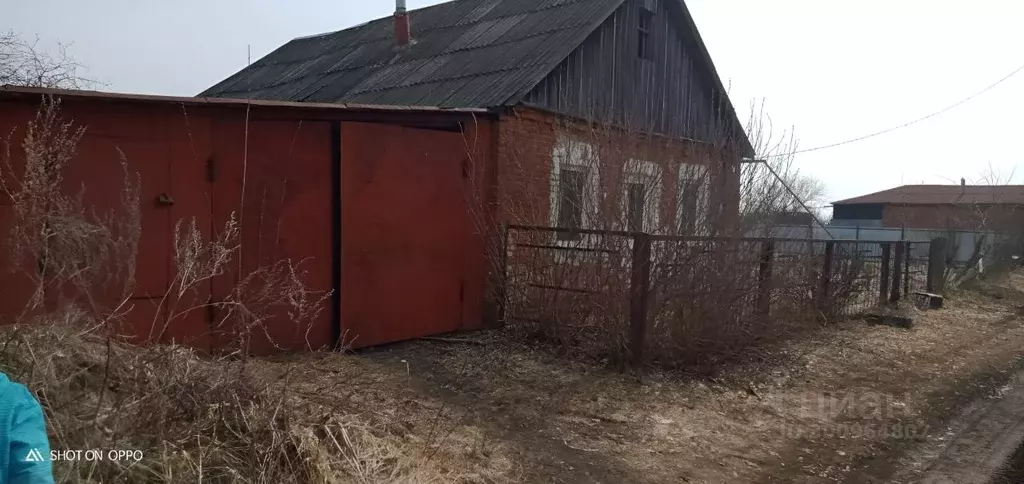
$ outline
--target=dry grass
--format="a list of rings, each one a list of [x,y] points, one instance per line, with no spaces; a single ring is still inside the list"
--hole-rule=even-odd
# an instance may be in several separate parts
[[[204,358],[187,348],[162,346],[140,348],[113,342],[82,330],[70,320],[43,325],[5,327],[1,334],[0,369],[32,389],[43,405],[50,429],[52,449],[140,449],[145,455],[141,461],[56,462],[57,482],[76,483],[94,482],[363,483],[499,482],[509,479],[515,467],[509,461],[482,455],[474,431],[460,426],[436,404],[415,400],[398,374],[388,375],[349,356],[313,355],[281,361]]]
[[[177,222],[173,243],[174,272],[153,319],[151,333],[133,335],[148,341],[167,341],[164,331],[193,310],[214,310],[210,328],[233,343],[221,349],[231,354],[216,358],[202,356],[187,347],[160,344],[143,348],[125,345],[117,334],[131,323],[126,317],[136,303],[135,264],[141,227],[139,189],[141,182],[122,155],[125,180],[118,206],[101,213],[86,204],[85,187],[70,187],[64,176],[85,130],[62,117],[58,100],[44,99],[36,118],[27,124],[23,140],[7,139],[3,149],[0,191],[10,199],[9,269],[21,271],[34,290],[24,303],[24,310],[0,329],[0,369],[35,392],[46,414],[53,450],[138,450],[145,456],[140,460],[58,460],[55,464],[56,479],[61,483],[174,482],[253,483],[379,483],[490,482],[510,480],[516,468],[472,429],[459,425],[455,416],[436,403],[417,400],[397,374],[359,364],[356,359],[322,353],[280,362],[247,358],[250,339],[262,332],[273,342],[266,325],[291,325],[299,337],[323,309],[331,293],[308,288],[302,261],[284,259],[243,271],[240,263],[234,288],[220,301],[204,297],[201,284],[226,273],[225,267],[240,260],[239,224],[233,214],[216,233],[204,235],[195,220]]]

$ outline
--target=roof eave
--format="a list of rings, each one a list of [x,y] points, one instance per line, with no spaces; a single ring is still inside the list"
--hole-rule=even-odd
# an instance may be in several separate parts
[[[439,113],[459,113],[483,116],[492,116],[496,114],[491,110],[480,108],[451,108],[431,106],[384,105],[349,103],[321,103],[213,97],[183,97],[105,92],[99,91],[27,87],[8,85],[0,85],[0,100],[7,98],[20,98],[28,96],[51,96],[63,98],[137,102],[147,103],[170,102],[189,105],[224,106],[254,106],[288,108],[307,110],[385,111],[396,112]]]
[[[735,124],[734,129],[739,131],[740,135],[742,147],[745,156],[751,157],[756,155],[755,151],[747,135],[732,103],[727,90],[718,73],[713,61],[694,20],[684,0],[676,0],[683,13],[685,23],[697,45],[701,58],[710,74],[717,87],[723,94],[726,114],[732,121]]]

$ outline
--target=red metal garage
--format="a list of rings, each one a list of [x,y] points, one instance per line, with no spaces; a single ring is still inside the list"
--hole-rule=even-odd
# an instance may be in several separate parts
[[[167,308],[159,303],[175,276],[173,249],[175,224],[195,218],[205,235],[214,234],[235,213],[241,224],[239,263],[230,264],[228,272],[203,285],[193,296],[198,303],[223,299],[243,275],[262,265],[286,258],[304,261],[310,288],[335,291],[330,306],[308,327],[299,327],[282,313],[253,336],[248,349],[255,354],[346,345],[361,347],[481,326],[487,267],[483,236],[473,223],[471,211],[489,218],[493,197],[494,140],[490,115],[485,111],[333,105],[145,96],[0,87],[0,133],[8,134],[16,167],[25,124],[34,116],[44,95],[61,99],[64,117],[87,129],[65,179],[70,190],[85,186],[86,201],[100,209],[116,206],[120,180],[119,149],[142,180],[142,235],[139,245],[137,280],[125,333],[138,343],[154,340],[181,342],[208,350],[228,347],[237,335],[212,330],[210,311],[191,311],[167,324]],[[8,322],[18,314],[27,297],[25,284],[7,270],[0,278],[0,309]],[[11,224],[11,208],[0,203],[0,229]],[[0,250],[0,265],[11,266],[6,250]]]

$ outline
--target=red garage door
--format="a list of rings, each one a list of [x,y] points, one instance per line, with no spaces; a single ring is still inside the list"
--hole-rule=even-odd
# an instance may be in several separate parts
[[[247,120],[242,116],[218,118],[213,125],[213,157],[216,167],[212,232],[218,233],[233,214],[239,221],[241,246],[237,254],[242,260],[240,267],[230,263],[222,276],[214,278],[212,286],[213,299],[222,301],[229,297],[239,281],[261,268],[267,268],[280,261],[291,260],[305,273],[302,279],[307,288],[316,291],[328,291],[332,289],[331,208],[331,124],[326,122],[283,120]],[[253,354],[268,354],[283,350],[300,351],[333,346],[330,309],[325,307],[313,321],[295,321],[286,307],[275,307],[273,316],[256,328],[220,328],[214,335],[214,347],[230,350],[241,341],[246,341],[247,351]]]
[[[469,301],[479,289],[473,275],[478,273],[483,259],[467,206],[467,195],[471,185],[466,172],[467,155],[465,139],[461,133],[361,123],[343,123],[342,128],[342,234],[341,325],[345,345],[363,347],[457,330],[479,319],[479,303]]]

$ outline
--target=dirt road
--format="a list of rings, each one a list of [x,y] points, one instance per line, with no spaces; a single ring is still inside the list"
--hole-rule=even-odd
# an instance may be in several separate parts
[[[503,479],[525,482],[919,482],[923,479],[951,479],[956,482],[980,476],[1004,459],[1017,435],[1022,396],[1014,391],[1024,337],[1024,324],[1018,316],[1024,293],[1005,287],[952,296],[946,309],[920,314],[914,329],[900,329],[849,321],[823,328],[767,353],[756,354],[712,377],[673,373],[648,373],[643,380],[586,362],[572,361],[494,333],[473,336],[484,344],[456,344],[422,341],[398,345],[361,355],[370,367],[406,379],[417,400],[445,415],[442,424],[417,425],[415,433],[428,428],[436,441],[437,428],[457,425],[461,435],[478,435],[480,455],[514,463]],[[995,440],[985,437],[1002,427],[1010,429]],[[1014,277],[1012,287],[1024,287],[1024,277]],[[466,465],[489,465],[477,458]]]
[[[1009,383],[998,390],[996,395],[984,397],[970,404],[941,432],[935,433],[927,442],[908,454],[905,470],[893,479],[899,482],[919,482],[925,484],[983,484],[991,482],[1000,474],[1005,465],[1024,442],[1024,373],[1018,373]]]

